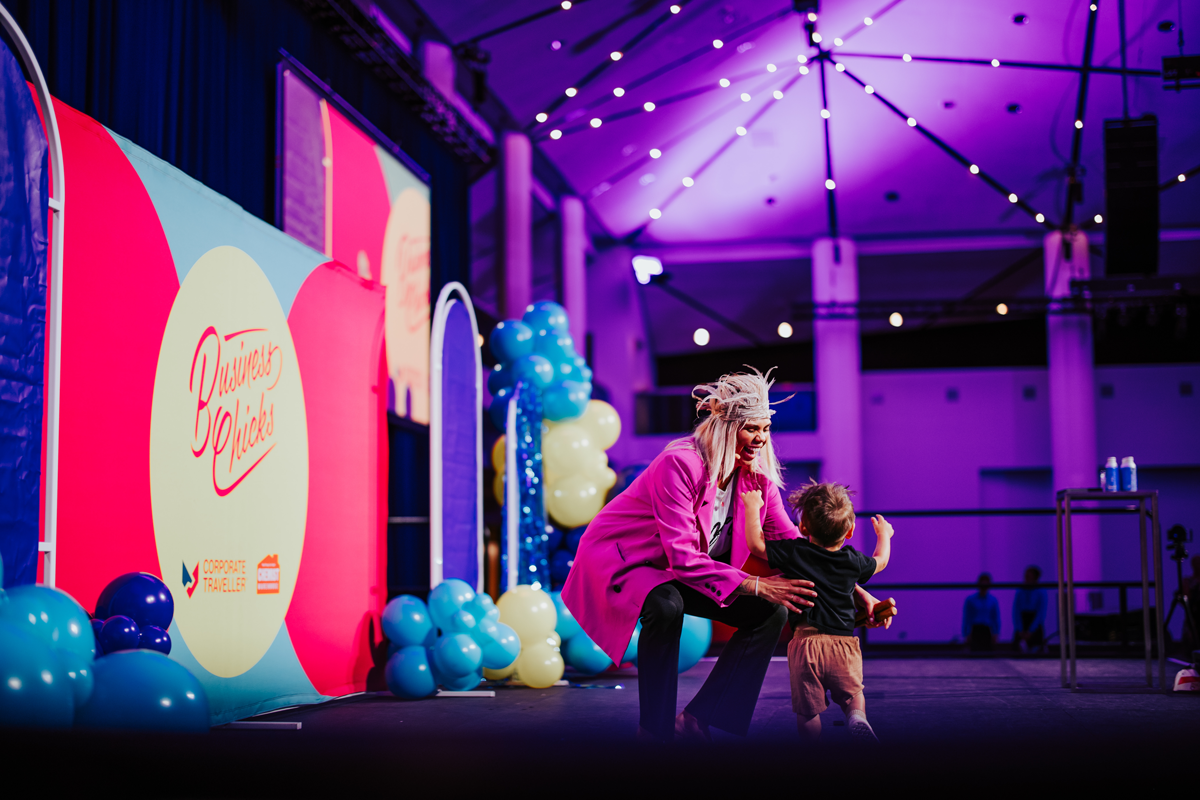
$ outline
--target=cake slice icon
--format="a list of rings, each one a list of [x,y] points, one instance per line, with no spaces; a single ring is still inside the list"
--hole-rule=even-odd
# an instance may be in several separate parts
[[[277,555],[269,555],[260,561],[257,567],[257,594],[278,594],[280,585],[280,568]]]

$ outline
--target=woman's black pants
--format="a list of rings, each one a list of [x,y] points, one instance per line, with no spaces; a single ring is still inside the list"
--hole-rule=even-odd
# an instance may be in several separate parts
[[[770,660],[787,619],[786,609],[757,597],[742,595],[725,607],[676,580],[659,585],[646,598],[641,613],[642,629],[638,643],[638,673],[641,727],[667,742],[673,738],[677,699],[679,646],[685,614],[707,618],[736,628],[698,694],[685,709],[702,723],[739,735],[746,735]]]

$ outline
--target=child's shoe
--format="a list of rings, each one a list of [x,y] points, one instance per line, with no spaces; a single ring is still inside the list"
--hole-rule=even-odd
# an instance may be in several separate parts
[[[855,742],[863,744],[878,744],[878,739],[874,733],[872,728],[864,716],[858,714],[854,714],[848,719],[847,724],[848,731],[851,737]]]

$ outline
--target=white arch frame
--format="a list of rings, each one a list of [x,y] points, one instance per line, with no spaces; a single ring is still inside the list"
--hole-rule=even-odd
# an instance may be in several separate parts
[[[62,317],[61,313],[63,290],[63,234],[65,195],[63,152],[53,103],[48,87],[34,53],[23,33],[6,8],[0,4],[0,23],[16,47],[18,56],[31,79],[46,128],[52,184],[52,192],[48,202],[51,218],[49,280],[46,326],[47,371],[44,377],[44,404],[47,421],[45,474],[46,482],[44,536],[38,545],[38,552],[44,556],[43,581],[46,586],[54,586],[56,581],[58,477]]]
[[[442,288],[435,306],[432,322],[430,346],[430,580],[431,589],[443,581],[443,520],[442,472],[443,464],[442,441],[443,422],[442,409],[442,362],[446,321],[450,310],[455,302],[462,302],[467,310],[475,343],[474,354],[475,366],[476,465],[477,485],[476,522],[478,542],[477,553],[478,566],[476,592],[482,592],[484,582],[484,553],[486,545],[483,532],[482,359],[478,343],[479,331],[473,304],[466,288],[460,282],[450,282]]]

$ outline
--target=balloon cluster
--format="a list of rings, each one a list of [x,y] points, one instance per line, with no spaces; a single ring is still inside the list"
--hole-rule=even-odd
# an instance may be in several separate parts
[[[609,668],[613,662],[586,633],[562,600],[560,593],[554,593],[553,599],[557,612],[558,623],[556,631],[564,643],[562,647],[566,662],[576,671],[585,675],[595,675]],[[711,620],[685,614],[680,641],[678,665],[678,672],[682,673],[694,667],[706,653],[711,643],[712,635]],[[639,639],[642,626],[639,620],[621,660],[622,664],[631,663],[637,665]]]
[[[492,680],[509,678],[534,688],[546,688],[552,686],[562,678],[565,667],[560,651],[561,640],[556,631],[557,619],[556,604],[550,595],[529,585],[519,585],[501,595],[497,605],[501,620],[515,630],[520,638],[522,652],[513,664],[503,669],[484,669],[484,676]]]
[[[523,381],[541,394],[544,418],[553,421],[577,417],[584,412],[592,392],[592,371],[577,352],[569,330],[567,314],[560,304],[544,301],[530,305],[521,320],[506,320],[496,326],[489,338],[491,350],[498,362],[488,377],[488,389],[493,398],[489,411],[490,416],[497,429],[505,431],[508,402],[518,381]]]
[[[174,603],[170,591],[160,579],[147,573],[127,573],[111,581],[100,594],[96,607],[96,612],[91,622],[98,646],[98,655],[132,649],[149,649],[168,655],[171,649],[171,640],[167,631],[173,618]]]
[[[464,581],[450,578],[433,588],[426,603],[414,596],[402,595],[389,602],[381,617],[382,630],[389,640],[390,655],[385,670],[386,685],[394,695],[408,699],[417,699],[434,693],[439,685],[450,691],[465,691],[475,688],[483,679],[485,670],[508,668],[517,660],[522,648],[516,631],[498,620],[502,613],[487,594],[478,594]]]
[[[120,616],[104,646],[100,644],[86,610],[66,592],[42,585],[27,585],[0,592],[0,726],[58,728],[120,729],[150,731],[205,732],[210,726],[209,704],[203,687],[188,670],[159,651],[139,648],[144,641],[156,641],[157,633],[143,641],[143,632],[161,621],[163,637],[174,607],[169,591],[156,577],[134,572],[138,580],[127,580],[114,590],[113,585],[132,576],[122,576],[108,586],[100,598],[124,613],[112,614],[100,629]],[[138,617],[147,623],[131,630]]]

